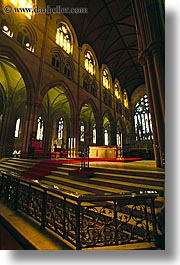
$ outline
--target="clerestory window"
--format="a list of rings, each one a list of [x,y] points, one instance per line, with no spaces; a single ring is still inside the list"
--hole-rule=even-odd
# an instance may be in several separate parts
[[[85,54],[85,59],[84,63],[85,65],[85,69],[92,75],[96,74],[95,73],[95,61],[92,55],[88,50]]]
[[[110,87],[110,84],[108,72],[104,69],[102,75],[102,80],[103,86],[107,89],[111,88]]]
[[[71,54],[72,54],[73,48],[72,34],[71,33],[67,25],[66,25],[62,23],[60,23],[57,29],[56,38],[56,42],[66,53]]]

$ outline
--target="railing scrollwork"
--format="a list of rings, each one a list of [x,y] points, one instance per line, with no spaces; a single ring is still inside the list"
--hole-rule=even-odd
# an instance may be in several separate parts
[[[14,173],[2,171],[0,175],[0,200],[5,204],[12,209],[24,212],[40,223],[40,228],[44,229],[48,228],[70,243],[77,249],[106,246],[120,245],[134,242],[155,241],[157,234],[156,219],[154,207],[154,202],[158,195],[156,191],[133,193],[100,193],[91,195],[74,193],[59,187],[51,187],[41,184],[40,182],[23,179]]]

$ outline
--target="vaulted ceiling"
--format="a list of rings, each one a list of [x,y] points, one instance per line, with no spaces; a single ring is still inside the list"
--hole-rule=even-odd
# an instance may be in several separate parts
[[[111,73],[113,81],[117,77],[121,85],[121,87],[127,89],[128,95],[130,96],[135,88],[144,83],[144,77],[142,68],[138,62],[138,48],[136,32],[131,0],[54,0],[46,0],[46,4],[52,7],[59,5],[62,7],[85,7],[89,10],[87,14],[67,14],[67,16],[74,28],[77,35],[80,47],[84,43],[90,44],[97,56],[100,68],[103,63],[107,65]]]

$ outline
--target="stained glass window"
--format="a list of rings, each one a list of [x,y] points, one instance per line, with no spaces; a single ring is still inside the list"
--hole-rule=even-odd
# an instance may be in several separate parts
[[[93,138],[92,136],[93,140],[92,138],[93,144],[96,144],[96,124],[94,124],[93,127]]]
[[[80,141],[83,142],[84,142],[85,138],[84,140],[84,136],[85,128],[84,123],[85,122],[81,121],[80,128]]]
[[[96,74],[95,73],[95,62],[93,58],[93,57],[89,51],[88,50],[85,54],[85,69],[92,75]]]
[[[120,88],[116,82],[114,87],[115,91],[115,95],[117,99],[120,99]]]
[[[64,123],[63,118],[61,117],[58,122],[58,137],[57,135],[58,140],[61,140],[63,137]]]
[[[141,99],[136,103],[135,107],[134,118],[135,131],[136,137],[136,141],[140,141],[138,140],[145,141],[149,141],[153,139],[152,131],[153,133],[152,126],[151,115],[149,110],[149,106],[148,99],[147,95],[142,96],[144,97],[139,98]]]
[[[17,139],[19,137],[20,127],[20,119],[19,117],[16,121],[15,130],[15,135],[14,135]]]
[[[109,141],[108,140],[108,130],[106,128],[104,131],[104,145],[108,146]]]
[[[107,72],[104,68],[103,73],[102,79],[103,85],[104,87],[108,89],[110,88],[110,86],[109,77]]]
[[[124,105],[127,109],[128,107],[128,98],[127,93],[124,89],[123,95],[123,99]]]
[[[60,23],[57,29],[56,38],[56,43],[62,47],[64,51],[68,53],[68,54],[72,54],[73,45],[72,44],[72,36],[68,28],[65,24],[61,23]]]
[[[37,135],[37,140],[42,140],[43,138],[43,133],[44,127],[42,118],[41,115],[38,119]]]

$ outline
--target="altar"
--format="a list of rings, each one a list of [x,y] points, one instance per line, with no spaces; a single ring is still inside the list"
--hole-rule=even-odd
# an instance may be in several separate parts
[[[115,146],[89,146],[89,157],[92,158],[116,158],[117,156],[117,147]]]

